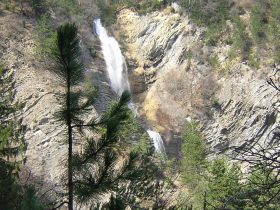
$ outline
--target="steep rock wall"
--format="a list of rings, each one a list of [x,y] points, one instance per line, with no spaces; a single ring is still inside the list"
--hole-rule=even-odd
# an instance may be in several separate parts
[[[28,146],[26,154],[27,159],[27,163],[22,167],[22,171],[30,172],[35,177],[42,183],[49,183],[54,186],[55,183],[61,184],[61,180],[66,171],[67,155],[68,147],[67,143],[65,126],[63,125],[54,118],[54,112],[60,108],[54,94],[63,90],[60,86],[59,82],[54,74],[49,71],[51,65],[50,61],[40,62],[33,57],[36,52],[36,47],[35,36],[31,33],[35,28],[36,23],[34,19],[30,18],[25,18],[25,28],[22,27],[21,14],[8,11],[2,11],[0,18],[0,34],[1,62],[5,64],[14,74],[16,93],[15,99],[25,103],[23,110],[23,124],[27,125],[27,131],[25,137]],[[79,35],[81,39],[80,45],[82,53],[81,59],[82,59],[87,76],[92,80],[93,84],[99,86],[100,94],[95,106],[92,110],[92,116],[99,115],[107,111],[112,100],[117,98],[107,81],[105,64],[101,52],[97,52],[97,56],[93,59],[87,46],[90,45],[96,45],[98,50],[99,41],[93,34],[92,28],[85,22],[79,22]],[[81,146],[80,142],[75,142],[74,149],[79,150]],[[50,20],[57,23],[58,25],[63,23],[53,19]]]
[[[217,47],[207,47],[202,42],[202,36],[205,30],[190,23],[189,19],[178,14],[171,13],[170,8],[160,12],[154,12],[145,16],[141,16],[127,9],[120,11],[118,18],[126,49],[125,55],[129,65],[129,78],[132,86],[133,96],[139,107],[139,120],[147,127],[152,127],[161,134],[165,143],[167,153],[169,157],[178,157],[181,148],[182,140],[181,134],[185,131],[187,123],[193,118],[200,122],[201,129],[208,143],[212,155],[226,152],[230,154],[233,148],[237,148],[249,144],[254,144],[258,141],[263,144],[267,135],[278,123],[278,113],[273,109],[271,99],[275,93],[274,89],[267,85],[266,80],[268,74],[272,74],[272,69],[268,67],[262,67],[258,70],[254,70],[239,60],[229,62],[227,54],[231,46],[221,42]],[[219,70],[212,67],[207,60],[215,54],[219,57]]]

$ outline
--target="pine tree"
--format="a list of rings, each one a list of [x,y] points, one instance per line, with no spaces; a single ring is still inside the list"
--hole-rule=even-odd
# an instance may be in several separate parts
[[[84,81],[84,75],[83,66],[79,58],[81,52],[79,46],[79,41],[77,37],[78,29],[75,24],[66,24],[58,27],[55,45],[52,51],[52,55],[56,63],[56,67],[53,71],[58,77],[65,92],[55,94],[62,108],[55,114],[56,118],[64,124],[67,128],[68,158],[68,180],[67,184],[68,190],[68,209],[73,210],[74,194],[76,195],[76,201],[88,205],[92,203],[93,199],[98,198],[114,187],[118,182],[136,176],[133,171],[135,162],[138,156],[137,152],[132,152],[127,155],[121,166],[115,167],[118,160],[119,149],[117,147],[120,136],[120,128],[129,116],[127,105],[130,100],[130,93],[124,92],[121,96],[118,102],[113,103],[109,111],[98,119],[94,118],[85,123],[81,116],[89,113],[97,95],[95,91],[83,93],[79,88],[79,84]],[[73,153],[73,144],[76,139],[86,142],[82,153]],[[73,138],[73,132],[80,134],[78,138]],[[98,131],[98,137],[93,137],[92,133]]]
[[[26,150],[27,146],[24,140],[23,135],[25,131],[25,126],[21,125],[22,119],[16,119],[17,111],[21,110],[22,104],[18,103],[14,101],[15,92],[14,88],[13,73],[9,72],[7,68],[2,64],[0,66],[0,162],[3,162],[8,170],[15,175],[18,176],[19,168],[20,164],[24,163],[25,159],[23,158],[15,159],[19,156],[23,155]]]
[[[207,172],[205,173],[204,177],[206,181],[205,185],[207,186],[205,200],[206,198],[210,209],[213,206],[225,209],[238,209],[242,208],[242,209],[246,206],[246,202],[240,199],[238,195],[243,192],[244,185],[241,183],[242,175],[240,168],[234,164],[231,163],[225,159],[215,158],[207,168]]]
[[[263,9],[262,9],[260,4],[257,3],[252,7],[250,15],[251,29],[256,44],[260,44],[260,38],[264,37],[265,33],[264,32],[264,23],[265,15]]]
[[[26,161],[23,155],[26,150],[26,144],[24,140],[23,135],[25,131],[25,127],[21,123],[21,119],[17,119],[17,116],[22,105],[22,104],[15,102],[14,98],[15,94],[13,75],[2,63],[0,66],[0,209],[16,209],[18,206],[20,198],[20,194],[17,190],[21,187],[17,183],[17,178],[19,174],[20,166],[22,164]]]
[[[244,22],[237,13],[235,16],[233,22],[234,28],[234,32],[233,37],[234,35],[234,41],[233,46],[235,50],[239,51],[239,52],[244,58],[248,57],[251,50],[252,45],[252,41],[248,34],[246,30],[246,26]]]
[[[182,171],[181,175],[182,181],[186,182],[190,184],[194,187],[198,184],[199,180],[201,180],[202,176],[201,175],[206,168],[207,160],[206,161],[207,152],[205,140],[200,132],[197,131],[197,124],[193,121],[187,126],[187,130],[184,134],[184,143],[182,147],[182,151],[183,157],[181,161],[182,167],[181,166]]]

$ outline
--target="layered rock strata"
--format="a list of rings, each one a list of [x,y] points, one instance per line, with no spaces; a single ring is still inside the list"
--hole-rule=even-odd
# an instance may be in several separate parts
[[[221,42],[217,47],[208,47],[203,44],[202,36],[206,29],[193,26],[187,17],[172,13],[167,9],[161,12],[154,12],[145,16],[141,16],[129,9],[125,9],[119,12],[118,21],[127,51],[125,52],[129,69],[129,76],[135,101],[139,104],[139,120],[147,127],[151,127],[162,135],[166,147],[166,151],[169,157],[177,157],[180,152],[182,141],[181,134],[185,131],[187,122],[192,118],[198,121],[209,146],[212,155],[226,152],[231,153],[232,149],[259,142],[263,144],[267,135],[278,123],[278,113],[273,109],[271,100],[276,92],[266,83],[267,75],[273,73],[272,68],[262,67],[258,70],[254,70],[241,60],[229,61],[227,54],[231,46]],[[208,60],[217,55],[219,67],[214,69]]]

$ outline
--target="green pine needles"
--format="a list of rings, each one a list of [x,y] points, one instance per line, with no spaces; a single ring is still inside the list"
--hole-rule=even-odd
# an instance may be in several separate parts
[[[119,146],[122,133],[122,128],[130,116],[127,106],[131,99],[131,95],[127,91],[123,93],[118,101],[114,102],[109,110],[101,117],[92,119],[86,122],[80,117],[84,114],[90,114],[91,108],[97,96],[98,88],[86,88],[86,91],[82,91],[79,85],[84,81],[84,72],[83,65],[79,59],[81,52],[77,35],[78,29],[76,25],[67,23],[58,28],[55,46],[52,50],[52,56],[56,63],[56,67],[53,71],[59,79],[64,91],[56,94],[57,99],[62,108],[56,112],[55,116],[61,123],[66,125],[67,129],[68,157],[68,180],[67,184],[68,192],[68,209],[72,210],[74,202],[88,205],[97,204],[99,198],[113,189],[117,189],[120,182],[133,179],[138,174],[134,172],[136,160],[139,156],[137,152],[133,151],[127,154],[121,161],[119,160],[120,148]],[[77,141],[83,144],[83,152],[73,152],[73,144]],[[86,86],[91,86],[88,80]],[[73,137],[75,131],[75,138]],[[97,133],[97,135],[92,134]]]
[[[21,164],[25,163],[24,153],[25,153],[27,146],[24,140],[23,136],[25,132],[25,127],[21,123],[22,120],[18,117],[20,113],[20,109],[22,108],[22,104],[14,101],[15,92],[14,87],[13,73],[10,72],[4,65],[5,64],[0,64],[0,209],[19,209],[21,199],[20,190],[21,189],[18,183],[17,183]]]
[[[23,155],[26,150],[27,146],[24,140],[23,135],[25,132],[25,126],[21,125],[22,120],[17,118],[18,111],[22,108],[22,104],[14,101],[15,92],[14,88],[14,84],[13,75],[2,63],[0,66],[0,162],[4,164],[9,172],[14,174],[14,175],[18,176],[19,168],[20,164],[25,163],[25,158],[23,158]]]

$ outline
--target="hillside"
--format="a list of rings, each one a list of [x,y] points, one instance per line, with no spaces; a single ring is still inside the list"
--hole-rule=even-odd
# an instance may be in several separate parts
[[[63,91],[58,80],[50,70],[55,67],[48,50],[52,46],[54,34],[57,27],[68,22],[75,22],[78,28],[79,45],[81,49],[81,60],[84,65],[85,73],[92,85],[98,86],[99,95],[89,115],[84,116],[86,122],[92,117],[100,118],[110,108],[111,102],[120,98],[110,86],[108,75],[100,41],[94,30],[93,19],[100,18],[110,35],[116,38],[125,57],[133,101],[138,107],[137,121],[140,126],[141,134],[151,128],[160,134],[163,140],[168,158],[180,160],[185,157],[184,146],[187,128],[192,121],[199,125],[197,130],[203,135],[207,149],[207,160],[212,160],[218,157],[226,157],[233,161],[237,151],[246,148],[278,148],[278,126],[279,122],[277,89],[268,84],[267,80],[277,72],[279,63],[280,23],[279,1],[202,1],[202,5],[194,1],[109,1],[93,1],[89,0],[65,1],[0,1],[0,47],[0,63],[5,65],[14,75],[16,95],[14,100],[24,103],[22,111],[23,124],[28,127],[24,137],[27,143],[26,164],[21,167],[20,182],[36,183],[39,197],[50,189],[55,189],[46,196],[51,200],[56,199],[56,192],[65,192],[62,186],[66,183],[67,145],[65,138],[65,125],[61,125],[52,115],[60,108],[54,93]],[[81,142],[74,144],[74,152],[83,151],[84,145]],[[181,169],[173,169],[172,176],[179,176]],[[128,134],[129,138],[135,140],[140,134]],[[186,184],[187,191],[197,189]],[[185,182],[179,179],[180,183],[173,186],[181,186]],[[87,84],[83,83],[80,88],[85,88]],[[242,170],[247,169],[247,161]],[[155,162],[161,162],[153,156]],[[198,200],[192,201],[198,206]],[[276,175],[277,184],[279,179]]]

